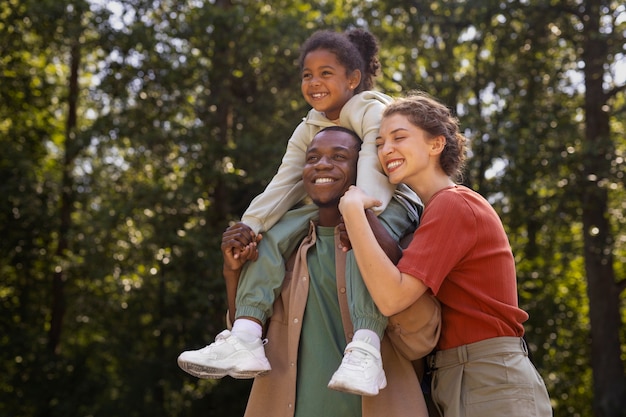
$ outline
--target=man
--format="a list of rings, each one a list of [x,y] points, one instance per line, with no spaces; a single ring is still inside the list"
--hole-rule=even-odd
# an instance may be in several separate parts
[[[338,205],[340,198],[355,181],[360,140],[350,131],[340,127],[330,127],[319,132],[308,147],[302,177],[308,195],[319,208],[319,217],[291,260],[281,293],[275,304],[268,328],[265,352],[272,366],[271,371],[255,379],[245,415],[249,417],[265,416],[280,417],[336,416],[371,417],[383,415],[390,417],[401,416],[428,416],[416,372],[410,360],[428,354],[438,340],[439,308],[431,296],[425,296],[416,303],[418,309],[411,312],[420,321],[417,348],[412,344],[411,358],[402,355],[386,335],[383,339],[381,348],[388,384],[377,396],[363,397],[327,389],[327,383],[342,360],[345,344],[351,340],[353,330],[349,312],[345,278],[345,253],[339,249],[339,225],[341,221]],[[243,264],[254,250],[248,247],[236,260],[234,253],[242,249],[237,230],[233,229],[223,235],[224,275],[226,280],[231,319],[235,303],[235,291]],[[391,318],[397,332],[401,324]],[[380,239],[390,238],[381,233]]]

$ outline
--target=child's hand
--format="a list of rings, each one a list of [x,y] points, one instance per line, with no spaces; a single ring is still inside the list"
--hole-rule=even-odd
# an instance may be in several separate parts
[[[233,261],[238,261],[239,267],[249,260],[255,261],[258,257],[257,243],[262,239],[262,235],[256,235],[249,226],[241,222],[239,222],[227,228],[223,234],[222,243],[222,251],[224,252],[225,260],[227,255],[232,258]],[[228,255],[223,251],[228,250]]]

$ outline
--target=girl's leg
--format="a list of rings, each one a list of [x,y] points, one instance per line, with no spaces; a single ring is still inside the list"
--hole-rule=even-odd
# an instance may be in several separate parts
[[[242,271],[236,297],[236,318],[243,317],[252,317],[264,324],[267,319],[272,313],[273,304],[281,288],[285,274],[285,258],[293,253],[307,233],[310,221],[317,216],[318,208],[314,205],[310,204],[289,211],[269,230],[263,233],[263,237],[258,246],[259,256],[256,261],[246,263]]]
[[[317,207],[309,205],[292,210],[285,214],[277,224],[264,234],[259,246],[259,257],[257,261],[247,263],[240,278],[236,296],[236,319],[231,332],[226,330],[217,335],[215,342],[199,350],[182,352],[178,359],[178,364],[185,371],[197,377],[214,379],[229,375],[235,378],[253,378],[272,369],[265,355],[261,326],[253,318],[263,324],[271,314],[274,301],[279,292],[286,273],[284,258],[292,253],[306,234],[309,222],[317,212]]]
[[[388,322],[387,318],[377,308],[362,278],[352,251],[346,255],[346,277],[347,293],[351,317],[355,333],[353,339],[345,349],[344,358],[340,366],[331,379],[328,386],[332,389],[368,396],[377,395],[387,384],[380,351],[380,342]],[[409,210],[400,202],[393,199],[383,213],[378,217],[388,232],[398,241],[405,235],[414,231],[418,224],[417,219],[411,216]]]
[[[346,261],[346,271],[347,291],[348,299],[350,304],[351,316],[355,331],[362,329],[369,329],[377,333],[381,339],[387,324],[387,318],[381,314],[372,299],[362,278],[352,251],[347,254]],[[379,219],[389,233],[398,241],[406,235],[414,232],[417,227],[418,223],[417,219],[410,215],[405,206],[393,198],[384,212],[379,215]]]

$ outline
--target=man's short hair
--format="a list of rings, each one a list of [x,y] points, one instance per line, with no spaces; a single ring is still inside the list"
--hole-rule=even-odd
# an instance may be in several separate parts
[[[332,126],[326,127],[317,132],[315,136],[320,133],[324,131],[336,131],[348,133],[356,139],[356,143],[355,148],[358,152],[361,148],[362,141],[361,139],[355,132],[351,130],[341,126],[335,125],[337,126]]]

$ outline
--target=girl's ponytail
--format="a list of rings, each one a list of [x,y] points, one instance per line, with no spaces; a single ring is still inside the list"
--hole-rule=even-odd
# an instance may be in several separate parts
[[[352,29],[345,32],[346,36],[350,41],[358,50],[363,60],[364,66],[362,70],[362,90],[371,90],[374,86],[375,82],[375,78],[378,74],[381,65],[378,59],[378,55],[379,47],[376,39],[371,33],[361,29]]]

